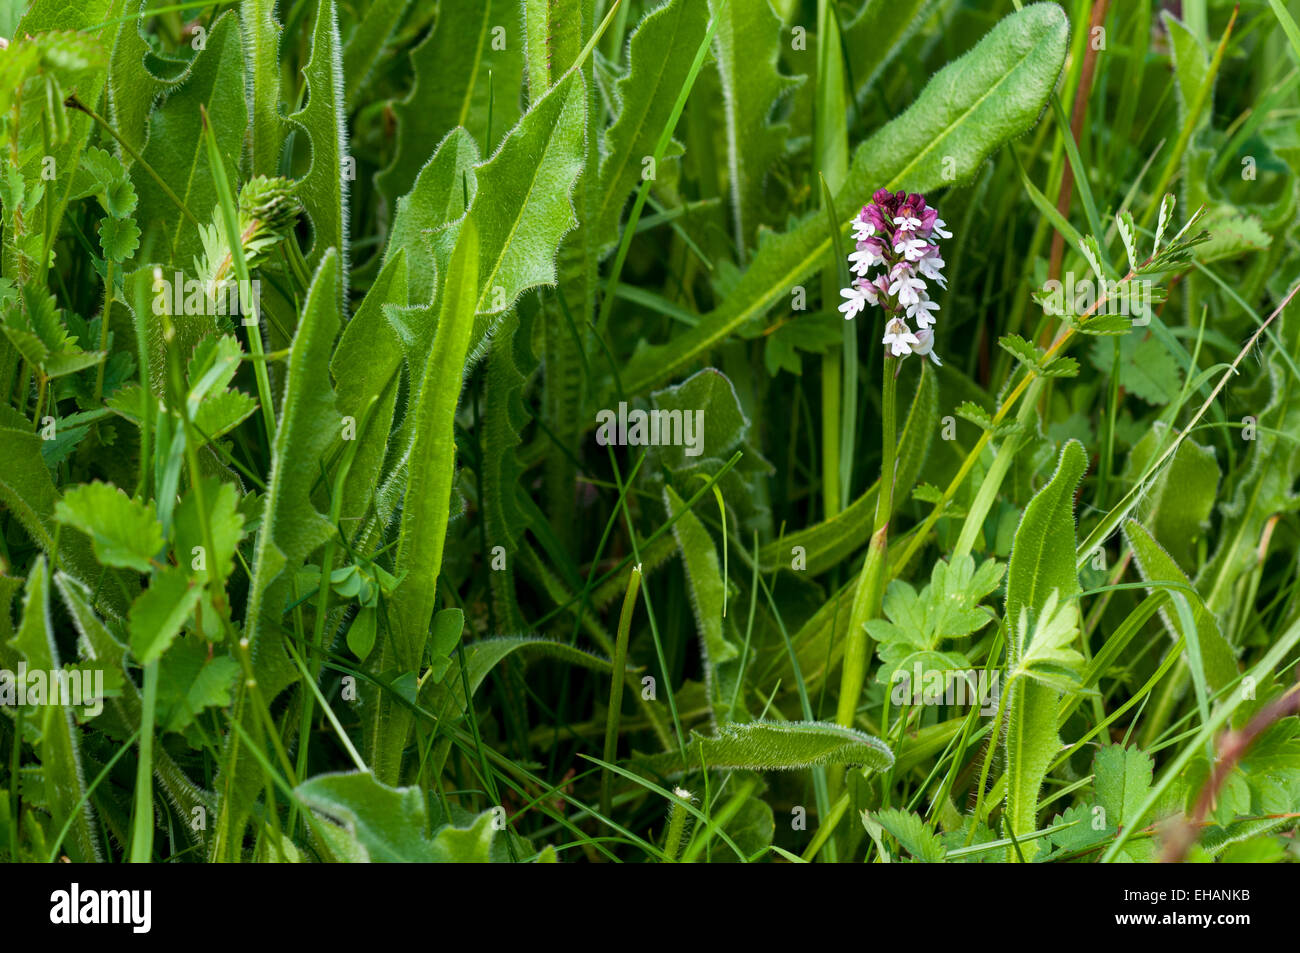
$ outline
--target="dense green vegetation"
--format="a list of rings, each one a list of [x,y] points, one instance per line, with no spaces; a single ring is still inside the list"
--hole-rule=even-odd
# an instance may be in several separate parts
[[[1011,861],[1293,861],[1300,808],[1300,522],[1300,330],[1298,230],[1300,9],[1278,0],[1131,3],[910,0],[247,0],[240,3],[0,2],[0,268],[0,856],[12,861]]]

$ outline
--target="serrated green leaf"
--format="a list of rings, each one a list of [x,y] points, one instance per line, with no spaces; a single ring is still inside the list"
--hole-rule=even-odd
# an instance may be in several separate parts
[[[1078,376],[1080,368],[1079,362],[1074,357],[1060,357],[1047,362],[1039,368],[1039,376],[1047,378],[1069,378]]]
[[[1161,546],[1171,554],[1184,571],[1195,568],[1195,547],[1197,540],[1205,534],[1213,507],[1218,500],[1218,490],[1221,476],[1215,448],[1197,443],[1191,436],[1183,439],[1172,457],[1145,492],[1141,509],[1142,519]],[[1139,479],[1172,438],[1168,424],[1158,420],[1131,450],[1122,475],[1130,481]]]
[[[140,664],[146,665],[159,659],[185,624],[203,592],[187,571],[179,567],[170,566],[153,575],[148,588],[137,597],[131,608],[129,618],[130,643],[132,654]]]
[[[239,664],[227,654],[209,658],[208,644],[200,639],[186,638],[174,644],[161,658],[160,666],[157,724],[162,731],[184,732],[204,708],[225,707],[231,703],[233,685],[239,673]]]
[[[377,176],[376,184],[391,209],[410,189],[431,154],[431,148],[457,126],[464,127],[476,143],[485,143],[489,97],[492,102],[493,147],[520,117],[514,92],[519,86],[523,71],[524,42],[520,32],[518,5],[505,0],[486,0],[480,3],[457,3],[441,8],[434,30],[409,53],[414,76],[409,95],[392,107],[398,122],[397,144],[392,164]],[[493,91],[489,93],[489,72]]]
[[[993,428],[993,421],[991,415],[983,408],[971,401],[963,401],[954,410],[955,415],[967,420],[984,430],[989,430]]]
[[[1032,368],[1037,367],[1039,362],[1040,352],[1035,346],[1017,334],[1008,334],[1000,337],[998,343],[1001,348],[1023,363]]]
[[[212,440],[224,435],[232,430],[256,411],[258,405],[256,399],[240,391],[225,391],[208,398],[200,405],[193,418],[194,427],[201,434]]]
[[[328,249],[334,248],[340,256],[341,300],[346,300],[349,262],[348,209],[345,164],[348,159],[346,109],[343,98],[342,50],[339,38],[335,0],[317,0],[309,60],[303,70],[308,99],[304,107],[287,118],[301,128],[310,142],[311,163],[309,169],[297,182],[295,191],[312,224],[313,238],[307,261],[313,265],[319,263]]]
[[[75,487],[67,491],[55,507],[54,516],[57,521],[81,531],[91,538],[96,557],[103,565],[132,569],[142,573],[151,572],[153,559],[161,552],[164,542],[162,530],[152,503],[140,503],[110,484],[96,482]]]
[[[1197,261],[1206,264],[1269,248],[1274,240],[1256,216],[1222,209],[1206,216],[1205,223],[1210,236],[1195,255]]]
[[[1162,198],[1159,213],[1158,221],[1154,239],[1154,253],[1158,253],[1161,248],[1161,243],[1171,218],[1176,199],[1172,193],[1168,193]]]
[[[918,861],[929,863],[938,863],[945,859],[947,851],[940,837],[930,830],[923,819],[914,813],[894,808],[874,812],[871,817],[898,840],[899,844]]]
[[[1129,316],[1113,314],[1092,315],[1086,320],[1071,323],[1072,327],[1084,334],[1099,335],[1109,335],[1126,334],[1133,329],[1133,319]]]
[[[1156,337],[1149,337],[1139,343],[1133,351],[1131,360],[1125,361],[1121,368],[1121,385],[1149,403],[1163,405],[1177,399],[1181,386],[1181,377],[1176,360]]]
[[[472,203],[478,187],[475,167],[480,158],[478,147],[465,130],[456,127],[439,144],[431,159],[421,168],[410,192],[397,200],[396,211],[385,252],[385,265],[399,254],[405,254],[410,305],[432,305],[438,270],[434,255],[433,233],[444,229],[464,215],[466,195]]]
[[[1136,227],[1131,213],[1126,210],[1116,215],[1116,221],[1118,229],[1130,266],[1130,271],[1136,271],[1141,260],[1136,250]]]
[[[192,490],[186,493],[175,510],[173,526],[177,556],[182,565],[189,565],[195,579],[205,583],[216,571],[222,579],[228,579],[234,568],[235,554],[245,534],[245,518],[238,508],[238,495],[233,484],[220,482],[216,477],[202,480],[203,496],[207,511],[205,515],[215,552],[206,552],[197,494]],[[196,547],[201,549],[203,569],[194,568],[194,562],[200,554],[195,552]]]
[[[1152,757],[1137,746],[1125,746],[1110,744],[1099,749],[1094,759],[1093,768],[1098,804],[1105,809],[1107,826],[1114,829],[1131,823],[1151,787],[1154,763]]]
[[[769,170],[783,158],[789,133],[788,125],[769,121],[782,100],[803,82],[804,78],[783,75],[778,67],[782,25],[766,0],[711,0],[709,9],[718,22],[713,42],[725,105],[724,111],[732,212],[733,238],[742,264],[747,258],[746,250],[753,244],[757,228],[766,219],[764,182]]]
[[[572,71],[527,112],[493,156],[476,166],[478,189],[467,218],[475,223],[479,233],[478,313],[472,344],[476,347],[493,322],[487,316],[506,310],[527,289],[556,281],[555,261],[560,239],[577,224],[569,194],[583,166],[586,94],[582,74]],[[449,229],[441,246],[445,249],[453,236]]]
[[[100,222],[99,233],[100,244],[106,259],[120,263],[132,257],[139,244],[140,230],[134,221],[128,218],[106,218]]]
[[[241,42],[236,15],[227,11],[212,25],[203,48],[185,77],[149,115],[148,140],[142,156],[186,207],[200,220],[217,205],[218,197],[204,151],[202,107],[213,130],[229,180],[236,180],[247,121]],[[172,261],[187,262],[203,251],[198,229],[178,209],[149,174],[137,164],[130,170],[139,198],[137,221],[160,231],[164,243],[161,249]]]
[[[1120,385],[1145,401],[1155,405],[1165,405],[1177,399],[1181,389],[1181,373],[1176,359],[1168,351],[1159,338],[1129,334],[1120,338],[1121,353]],[[1099,339],[1094,341],[1089,356],[1091,364],[1104,373],[1110,374],[1113,364],[1112,342]]]
[[[1009,675],[1013,679],[1023,676],[1060,691],[1069,691],[1078,687],[1085,661],[1081,653],[1071,647],[1079,635],[1076,606],[1068,602],[1060,602],[1055,589],[1048,597],[1037,617],[1032,619],[1028,607],[1022,607],[1019,620],[1015,623],[1018,654],[1016,665]]]

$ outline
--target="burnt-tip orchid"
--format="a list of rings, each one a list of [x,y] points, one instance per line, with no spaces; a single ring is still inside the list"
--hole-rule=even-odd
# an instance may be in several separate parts
[[[929,295],[930,282],[946,288],[943,272],[944,263],[936,238],[952,238],[944,222],[920,194],[879,189],[851,224],[856,248],[848,257],[853,278],[850,287],[840,290],[844,301],[838,306],[847,321],[870,306],[880,306],[887,316],[883,341],[892,356],[902,358],[914,353],[941,363],[933,351],[933,327],[939,306]]]

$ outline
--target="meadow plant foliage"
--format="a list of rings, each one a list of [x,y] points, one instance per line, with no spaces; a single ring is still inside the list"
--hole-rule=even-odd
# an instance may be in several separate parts
[[[0,9],[0,856],[11,861],[852,861],[1047,862],[1295,860],[1300,797],[1300,523],[1300,342],[1296,6],[1280,2],[1111,3],[944,0],[263,0],[178,6],[150,0],[37,0]]]

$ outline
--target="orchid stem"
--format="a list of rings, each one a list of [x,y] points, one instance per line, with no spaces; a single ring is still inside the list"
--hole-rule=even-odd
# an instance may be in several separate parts
[[[873,534],[859,578],[851,612],[845,646],[836,721],[843,727],[852,727],[865,679],[870,640],[864,624],[879,614],[886,575],[888,524],[893,507],[896,455],[896,377],[899,361],[886,351],[882,379],[882,444],[881,491],[877,499]]]

